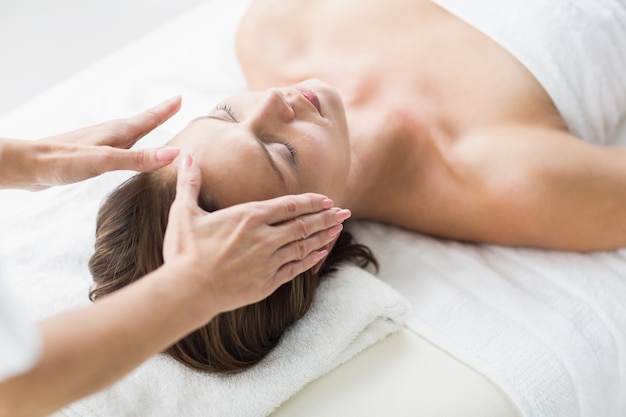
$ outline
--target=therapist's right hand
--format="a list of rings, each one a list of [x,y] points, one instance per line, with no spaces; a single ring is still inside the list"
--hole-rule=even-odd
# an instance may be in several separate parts
[[[266,298],[280,286],[312,267],[327,255],[327,250],[320,249],[333,241],[342,230],[342,222],[350,215],[349,211],[333,207],[333,202],[324,196],[316,194],[291,195],[260,202],[251,202],[208,213],[202,210],[197,203],[201,182],[200,168],[189,155],[181,155],[179,163],[176,198],[172,205],[164,241],[163,253],[165,264],[174,263],[185,268],[185,273],[180,275],[187,285],[196,286],[204,304],[214,312],[229,311]]]

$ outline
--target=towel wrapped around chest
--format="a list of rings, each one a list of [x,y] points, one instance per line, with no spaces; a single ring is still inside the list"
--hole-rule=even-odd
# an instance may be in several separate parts
[[[501,1],[479,0],[470,1],[458,0],[434,0],[439,5],[486,35],[506,49],[530,71],[550,96],[573,134],[591,143],[606,144],[614,136],[626,113],[626,2],[619,0],[505,0]]]

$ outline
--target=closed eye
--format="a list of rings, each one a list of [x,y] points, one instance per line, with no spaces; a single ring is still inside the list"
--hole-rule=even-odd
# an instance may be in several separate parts
[[[292,161],[295,165],[297,160],[296,155],[296,151],[292,144],[288,142],[285,142],[284,145],[289,151],[291,155]]]
[[[289,158],[292,165],[292,167],[296,165],[297,161],[297,152],[295,148],[291,143],[275,137],[268,136],[264,136],[259,139],[262,143],[280,145],[284,146],[287,150],[289,152],[288,157],[285,154],[285,159]]]
[[[224,112],[231,118],[233,122],[238,123],[240,123],[239,122],[233,111],[231,106],[226,104],[220,104],[216,106],[216,110],[219,110]]]

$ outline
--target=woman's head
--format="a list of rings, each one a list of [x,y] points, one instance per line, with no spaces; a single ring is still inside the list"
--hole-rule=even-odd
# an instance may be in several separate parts
[[[345,125],[345,119],[327,120],[316,111],[318,107],[330,112],[342,110],[317,87],[313,97],[309,86],[285,91],[273,90],[263,95],[241,96],[228,101],[229,108],[219,106],[209,117],[193,122],[171,142],[191,151],[200,163],[203,177],[203,189],[198,200],[199,206],[208,212],[242,202],[270,198],[282,194],[316,191],[336,198],[341,192],[349,160]],[[308,271],[280,288],[267,298],[255,304],[221,314],[207,324],[170,347],[167,352],[182,363],[198,369],[222,372],[242,370],[258,362],[274,347],[285,330],[308,311],[321,278],[342,261],[352,260],[363,266],[375,261],[368,248],[354,243],[349,233],[344,230],[318,274]],[[146,275],[163,264],[162,247],[170,207],[175,197],[175,176],[170,167],[159,171],[138,174],[116,189],[105,201],[100,209],[97,220],[95,252],[88,263],[95,282],[89,297],[96,299],[117,290]],[[276,141],[289,141],[302,152],[294,165],[288,148]],[[272,121],[256,119],[278,117],[273,111],[284,112],[284,118]],[[276,170],[284,176],[288,187],[283,187]],[[332,153],[333,143],[342,151],[337,154]],[[315,157],[331,159],[316,163]],[[274,159],[275,169],[268,161]],[[338,176],[336,185],[333,176]]]
[[[178,134],[169,144],[181,147],[186,152],[192,154],[202,169],[204,191],[209,190],[219,205],[224,207],[247,201],[267,199],[281,195],[315,192],[327,195],[340,206],[350,166],[350,153],[347,126],[342,102],[335,90],[320,81],[310,80],[296,86],[272,89],[262,92],[248,92],[236,95],[224,101],[206,116],[197,118]],[[172,176],[176,167],[171,165]]]

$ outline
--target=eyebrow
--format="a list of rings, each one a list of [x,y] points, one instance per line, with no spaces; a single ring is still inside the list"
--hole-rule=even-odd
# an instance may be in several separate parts
[[[286,191],[288,189],[286,181],[282,173],[276,164],[274,160],[263,141],[254,134],[254,138],[261,148],[268,162],[281,181]],[[229,121],[217,116],[210,115],[206,115],[195,118],[190,123],[190,124],[198,120],[204,119],[208,119],[217,120],[222,122],[229,123]]]

